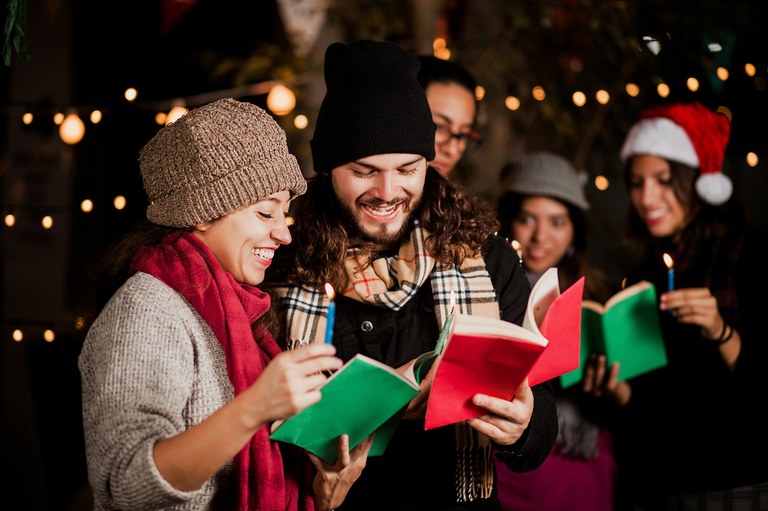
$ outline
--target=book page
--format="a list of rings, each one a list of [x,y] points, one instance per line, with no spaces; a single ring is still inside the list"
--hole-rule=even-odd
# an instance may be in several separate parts
[[[612,296],[606,301],[604,309],[607,310],[611,308],[615,304],[630,297],[635,294],[643,292],[653,285],[649,282],[644,280],[645,281],[640,281],[630,286],[623,289]]]
[[[558,274],[557,268],[553,267],[545,271],[535,284],[530,294],[523,323],[523,327],[531,331],[541,335],[540,328],[545,316],[551,305],[560,295]]]
[[[509,322],[503,320],[465,314],[457,314],[453,322],[449,336],[449,340],[452,335],[460,334],[465,335],[476,335],[492,337],[516,339],[516,340],[545,346],[547,343],[546,339],[539,333]]]

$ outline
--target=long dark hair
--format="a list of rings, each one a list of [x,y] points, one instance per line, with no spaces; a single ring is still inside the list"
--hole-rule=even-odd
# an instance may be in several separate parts
[[[349,232],[344,222],[345,216],[333,190],[330,175],[322,173],[310,178],[307,193],[296,200],[296,223],[293,228],[293,243],[289,246],[295,264],[288,279],[293,282],[319,285],[326,281],[338,286],[343,278],[344,270],[343,262],[350,247]],[[477,256],[488,237],[498,230],[498,221],[492,209],[441,176],[432,168],[428,166],[421,206],[414,212],[414,217],[429,234],[426,240],[427,251],[440,263],[460,265],[466,256]],[[364,259],[369,259],[374,252],[371,246],[360,246]]]

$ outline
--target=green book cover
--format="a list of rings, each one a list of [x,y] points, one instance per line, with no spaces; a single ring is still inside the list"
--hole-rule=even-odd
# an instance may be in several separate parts
[[[369,456],[382,455],[409,402],[419,393],[419,385],[407,375],[403,375],[387,365],[360,354],[351,359],[328,379],[320,390],[322,395],[319,401],[284,421],[275,423],[270,439],[294,444],[305,449],[331,464],[336,462],[338,455],[338,438],[343,434],[349,435],[350,450],[376,430],[376,434]]]
[[[592,301],[584,300],[582,304],[581,345],[580,352],[581,362],[578,368],[565,374],[560,377],[562,386],[567,387],[581,381],[583,369],[590,353],[606,354],[608,366],[614,362],[620,362],[619,381],[624,381],[665,366],[668,363],[660,326],[656,292],[654,285],[647,281],[641,281],[620,291],[607,300],[604,306]]]

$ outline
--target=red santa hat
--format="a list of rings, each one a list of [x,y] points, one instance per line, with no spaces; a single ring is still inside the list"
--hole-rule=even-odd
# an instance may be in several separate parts
[[[651,108],[644,112],[636,124],[631,127],[620,153],[621,160],[626,161],[636,154],[647,154],[678,162],[699,169],[700,173],[695,182],[695,189],[700,198],[713,205],[719,205],[727,201],[732,195],[733,187],[730,179],[722,172],[725,150],[730,134],[730,123],[724,114],[712,111],[697,102],[662,105]]]

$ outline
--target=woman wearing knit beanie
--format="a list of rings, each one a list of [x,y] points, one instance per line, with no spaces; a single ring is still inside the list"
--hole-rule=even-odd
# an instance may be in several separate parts
[[[341,367],[333,346],[320,344],[284,354],[269,331],[270,298],[258,287],[278,248],[292,241],[285,219],[290,201],[307,189],[296,159],[288,151],[284,132],[268,113],[254,105],[225,98],[193,110],[179,120],[161,129],[140,151],[140,170],[148,199],[147,218],[150,223],[125,236],[105,258],[91,323],[80,355],[86,456],[95,509],[238,510],[328,510],[338,506],[362,469],[371,444],[368,439],[349,452],[346,437],[340,443],[339,461],[333,467],[268,440],[270,423],[288,417],[320,399],[319,385],[326,379],[321,372]]]
[[[621,150],[631,206],[629,220],[629,251],[634,257],[627,279],[628,285],[643,279],[653,282],[660,293],[659,313],[668,359],[668,366],[617,385],[621,361],[608,368],[600,358],[587,371],[587,389],[609,396],[624,407],[616,437],[622,504],[632,510],[744,509],[749,510],[768,509],[768,452],[763,405],[768,387],[767,301],[763,295],[768,285],[766,235],[753,232],[740,205],[732,197],[731,181],[721,172],[730,132],[730,119],[697,103],[671,103],[646,110],[630,131]],[[672,271],[665,264],[665,256],[671,256]]]
[[[575,168],[563,156],[547,151],[526,153],[517,161],[505,168],[503,181],[506,191],[500,196],[497,206],[502,226],[499,233],[519,243],[523,267],[532,287],[548,268],[557,267],[560,287],[565,290],[581,277],[586,277],[584,297],[602,303],[619,289],[618,282],[613,286],[604,274],[589,264],[587,250],[588,234],[587,211],[589,207]],[[595,406],[595,397],[586,394],[576,385],[563,390],[556,379],[556,400],[559,427],[557,440],[550,455],[540,468],[524,473],[513,473],[498,464],[499,497],[505,509],[520,511],[552,511],[568,509],[574,511],[613,511],[616,468],[606,406]]]

